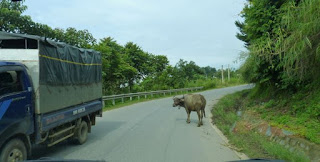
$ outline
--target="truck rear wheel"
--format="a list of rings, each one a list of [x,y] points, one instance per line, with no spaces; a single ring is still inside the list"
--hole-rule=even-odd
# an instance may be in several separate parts
[[[79,127],[79,128],[76,133],[77,137],[76,139],[77,143],[81,145],[82,144],[86,142],[88,134],[88,125],[86,121],[82,121]]]
[[[0,157],[0,161],[3,162],[14,162],[23,161],[27,159],[27,150],[25,144],[19,139],[12,139],[5,145],[1,151]]]

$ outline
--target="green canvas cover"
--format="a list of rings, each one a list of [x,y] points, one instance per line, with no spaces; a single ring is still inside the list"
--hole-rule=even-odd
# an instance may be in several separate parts
[[[40,61],[40,84],[55,85],[84,85],[93,83],[97,83],[101,82],[102,77],[101,70],[101,54],[93,50],[84,49],[78,48],[62,43],[58,43],[51,41],[40,41],[39,51]]]
[[[0,39],[4,45],[11,47],[9,48],[16,47],[20,48],[24,46],[24,42],[20,44],[14,44],[13,40],[27,40],[26,45],[28,40],[38,40],[38,45],[40,61],[40,84],[53,85],[75,85],[97,83],[101,82],[102,78],[101,67],[101,55],[99,52],[89,49],[78,48],[64,43],[60,42],[53,41],[44,37],[36,36],[32,35],[11,33],[4,32],[0,32]]]
[[[74,47],[61,42],[56,42],[42,37],[31,35],[0,32],[0,49],[9,49],[16,58],[12,61],[21,61],[21,63],[26,63],[25,60],[29,61],[35,65],[27,67],[35,74],[31,75],[34,86],[35,98],[35,114],[41,114],[50,113],[56,111],[95,100],[102,98],[102,79],[101,56],[99,52],[93,50]]]

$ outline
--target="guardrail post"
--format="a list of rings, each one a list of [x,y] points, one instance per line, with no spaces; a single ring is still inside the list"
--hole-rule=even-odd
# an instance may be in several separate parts
[[[153,98],[153,93],[151,93],[151,97]]]
[[[115,99],[113,99],[112,102],[113,105],[115,105]]]
[[[122,103],[124,103],[124,97],[120,98],[122,99]]]
[[[132,96],[130,96],[130,101],[132,101]]]
[[[163,94],[165,97],[165,92]]]
[[[145,100],[147,97],[147,95],[145,95]]]
[[[138,100],[140,100],[140,96],[138,94]]]

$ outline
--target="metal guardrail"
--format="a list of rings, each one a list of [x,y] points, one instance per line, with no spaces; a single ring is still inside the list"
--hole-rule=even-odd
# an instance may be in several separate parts
[[[195,87],[191,88],[184,88],[180,89],[162,90],[157,91],[141,92],[134,93],[122,94],[114,95],[104,96],[101,98],[105,101],[110,100],[112,100],[112,104],[115,105],[115,100],[117,99],[121,99],[123,104],[125,98],[130,98],[131,101],[133,97],[138,97],[139,100],[140,98],[140,96],[144,96],[146,99],[149,94],[152,97],[157,94],[163,94],[163,95],[175,93],[179,92],[188,91],[186,92],[192,91],[190,92],[195,91],[203,89],[203,87]]]

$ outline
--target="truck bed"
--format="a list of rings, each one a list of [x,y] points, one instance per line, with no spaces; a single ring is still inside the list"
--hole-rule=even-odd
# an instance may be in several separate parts
[[[32,89],[34,93],[35,105],[35,114],[39,115],[54,112],[65,109],[72,106],[77,105],[95,100],[99,100],[102,96],[102,70],[101,55],[99,52],[89,49],[84,49],[71,46],[61,42],[57,42],[43,37],[21,34],[8,33],[0,31],[0,60],[11,62],[18,62],[25,65],[31,78],[31,81],[33,85]]]
[[[40,115],[41,125],[41,131],[47,131],[62,124],[75,120],[80,117],[85,116],[93,112],[96,112],[101,110],[103,100],[95,100],[95,101],[89,102],[74,106],[70,107],[54,112],[47,113],[42,115]]]

